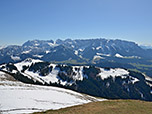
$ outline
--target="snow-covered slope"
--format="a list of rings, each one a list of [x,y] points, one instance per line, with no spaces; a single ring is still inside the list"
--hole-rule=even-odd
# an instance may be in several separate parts
[[[12,78],[13,77],[0,71],[0,113],[5,114],[11,114],[26,113],[30,113],[38,111],[42,111],[50,109],[56,109],[63,108],[75,105],[77,105],[94,101],[101,101],[105,99],[97,99],[97,98],[82,94],[69,90],[64,89],[56,87],[41,86],[28,84],[25,84],[21,82],[19,82]]]
[[[75,83],[77,81],[82,81],[86,78],[87,80],[88,76],[85,73],[84,69],[87,68],[89,68],[89,66],[73,66],[63,65],[51,64],[49,63],[45,65],[41,66],[41,65],[46,62],[40,61],[42,60],[28,58],[28,59],[25,60],[21,62],[14,64],[14,66],[18,69],[10,71],[13,73],[15,73],[19,72],[30,79],[34,80],[35,82],[37,81],[43,84],[47,84],[54,83],[60,84],[64,86],[71,85]],[[95,67],[100,70],[97,76],[100,76],[102,80],[106,79],[110,77],[115,78],[115,77],[119,77],[123,79],[123,78],[127,78],[129,77],[132,81],[132,83],[136,82],[139,80],[136,78],[132,78],[134,77],[129,76],[129,72],[127,70],[119,68],[113,69],[112,68],[107,70],[107,69]],[[42,75],[40,70],[42,70],[43,69],[48,69],[48,72],[46,75]],[[62,78],[63,75],[68,77],[72,79],[70,81],[64,80]],[[8,71],[7,64],[5,68],[2,70]],[[24,67],[27,67],[27,69],[23,72]],[[47,71],[47,70],[45,71],[46,73]],[[34,69],[36,68],[37,70]]]
[[[30,59],[30,58],[25,60],[18,63],[12,64],[13,63],[5,64],[0,66],[0,69],[9,73],[18,80],[19,80],[26,83],[43,85],[54,86],[60,87],[69,88],[78,92],[80,92],[95,96],[98,96],[106,98],[120,98],[150,100],[152,100],[152,96],[151,92],[152,88],[150,86],[151,81],[145,79],[145,77],[143,74],[125,69],[119,68],[100,67],[90,66],[75,66],[63,64],[55,64],[47,62],[44,62],[40,60]]]

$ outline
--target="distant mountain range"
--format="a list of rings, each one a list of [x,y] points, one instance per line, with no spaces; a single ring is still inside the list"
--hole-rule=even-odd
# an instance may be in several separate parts
[[[23,60],[30,57],[31,58],[38,59],[50,62],[52,61],[57,62],[71,62],[71,61],[79,63],[95,63],[93,64],[99,63],[106,60],[111,61],[119,61],[119,59],[128,59],[126,60],[137,59],[135,60],[139,61],[142,59],[152,59],[152,49],[144,49],[137,45],[136,43],[127,41],[119,40],[96,39],[78,40],[72,40],[70,39],[62,40],[59,39],[55,41],[51,40],[46,41],[42,40],[34,40],[25,42],[22,46],[12,45],[8,46],[4,48],[0,49],[0,64],[5,63],[22,61]]]

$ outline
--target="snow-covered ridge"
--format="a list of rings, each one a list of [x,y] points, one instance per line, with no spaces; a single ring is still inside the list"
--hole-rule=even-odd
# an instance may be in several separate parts
[[[65,86],[66,85],[70,85],[74,83],[76,82],[74,81],[81,80],[81,81],[85,78],[87,78],[87,75],[84,75],[83,72],[83,66],[72,66],[72,71],[74,75],[71,74],[71,79],[72,77],[73,81],[67,82],[66,80],[62,80],[58,75],[60,71],[60,73],[65,73],[63,74],[68,75],[67,72],[64,71],[64,72],[60,70],[60,69],[57,64],[51,64],[49,65],[50,69],[52,66],[52,71],[48,74],[45,76],[41,76],[39,71],[36,72],[30,71],[28,69],[23,72],[22,71],[24,66],[29,67],[33,64],[38,63],[42,63],[43,61],[37,59],[33,59],[29,58],[21,62],[14,64],[14,65],[17,69],[18,70],[13,70],[12,73],[16,73],[19,72],[30,79],[32,79],[36,82],[37,81],[43,84],[48,83],[46,84],[55,83],[60,84]],[[7,65],[2,65],[1,64],[1,68],[3,66],[3,67]],[[5,67],[3,70],[8,71]],[[65,66],[66,68],[66,65],[62,65]],[[80,70],[75,70],[78,69]]]
[[[28,69],[33,65],[37,63],[45,63],[42,61],[37,59],[33,59],[29,58],[21,62],[14,64],[14,65],[17,69],[18,70],[13,70],[10,72],[15,73],[19,72],[23,75],[36,82],[38,81],[39,82],[43,84],[47,84],[54,83],[60,84],[64,86],[70,85],[69,86],[73,84],[77,81],[83,81],[83,80],[88,78],[88,77],[85,73],[84,68],[89,68],[89,66],[74,66],[60,65],[48,63],[49,65],[46,64],[46,66],[39,66],[40,68],[35,71],[31,70]],[[100,72],[96,75],[99,76],[100,76],[102,80],[106,79],[110,77],[114,78],[118,77],[125,78],[129,77],[132,81],[133,85],[136,82],[140,81],[136,78],[129,76],[129,72],[127,70],[119,68],[113,69],[112,68],[108,69],[101,68],[95,67],[98,69],[100,69]],[[47,75],[42,75],[41,70],[43,69],[46,71],[42,74],[46,74]],[[8,71],[7,68],[5,68],[2,70]],[[24,73],[23,70],[26,66],[28,68],[24,70]],[[7,65],[2,65],[3,67]],[[70,78],[70,81],[66,81],[69,80]]]
[[[134,58],[141,59],[141,57],[135,56],[123,56],[117,53],[116,52],[115,57],[122,58]]]
[[[44,61],[36,59],[27,58],[27,59],[21,62],[15,64],[16,68],[17,66],[18,71],[21,71],[23,68],[23,66],[29,66],[33,63],[42,62]]]

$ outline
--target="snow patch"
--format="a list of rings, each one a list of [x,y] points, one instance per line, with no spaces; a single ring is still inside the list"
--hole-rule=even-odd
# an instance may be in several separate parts
[[[97,50],[102,49],[102,47],[100,46],[95,49]]]
[[[139,81],[139,79],[132,77],[133,78],[132,82],[133,84]]]
[[[49,43],[47,44],[51,47],[55,47],[59,45],[54,43],[53,43]]]
[[[129,76],[129,72],[127,70],[119,68],[114,69],[110,69],[106,70],[107,69],[100,68],[100,70],[101,72],[97,75],[100,76],[102,80],[106,79],[110,77],[114,78],[115,79],[117,77],[125,78],[129,77],[131,79],[131,83],[135,84],[135,83],[139,81],[140,80],[131,76]]]
[[[17,61],[21,60],[21,58],[17,56],[11,56],[11,59],[15,61]]]
[[[93,50],[96,50],[94,49],[96,48],[92,47]]]
[[[115,53],[115,57],[122,58],[127,58],[125,59],[130,58],[130,59],[133,58],[141,59],[141,57],[135,56],[123,56],[117,53],[116,55]]]
[[[102,80],[107,79],[109,77],[113,77],[114,78],[120,76],[124,76],[129,75],[129,72],[126,70],[118,68],[114,69],[106,70],[102,68],[100,68],[100,70],[101,72],[97,75],[100,76]]]
[[[44,56],[42,55],[33,55],[33,57],[43,58],[42,57]]]
[[[100,53],[96,53],[97,55],[106,56],[112,56],[110,54],[106,54]]]
[[[76,46],[72,45],[70,46],[73,48]]]
[[[79,93],[75,92],[71,90],[68,90],[56,87],[40,86],[36,85],[26,84],[19,82],[12,82],[15,84],[11,85],[0,85],[0,112],[4,114],[8,114],[9,113],[13,114],[31,113],[40,111],[44,111],[52,109],[58,109],[86,103],[94,101],[102,101],[106,99],[97,99],[97,98],[86,95],[83,95]],[[11,83],[9,82],[7,81],[7,83]]]
[[[76,49],[75,51],[75,55],[78,55],[78,51]]]
[[[50,51],[45,51],[46,54],[50,53]]]
[[[115,53],[115,57],[121,58],[125,58],[123,56],[117,53],[116,55]]]
[[[40,45],[36,43],[35,46],[39,46]]]
[[[31,50],[27,50],[29,51],[23,51],[22,54],[27,54],[31,52]]]
[[[85,50],[83,49],[79,49],[79,51],[83,52]]]
[[[95,55],[93,58],[93,60],[96,60],[105,59],[105,58],[98,55]]]
[[[73,71],[76,75],[72,77],[76,80],[81,80],[81,82],[84,78],[88,78],[88,76],[83,74],[83,66],[74,66],[72,67]],[[76,69],[77,69],[77,70],[76,71]]]

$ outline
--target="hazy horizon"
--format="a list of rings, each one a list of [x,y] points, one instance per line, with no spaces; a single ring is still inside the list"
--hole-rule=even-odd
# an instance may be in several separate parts
[[[59,39],[61,40],[65,40],[69,39],[74,40],[81,40],[94,39],[100,39],[113,40],[120,40],[124,41],[133,42],[139,45],[144,46],[152,46],[152,45],[142,44],[139,43],[134,41],[125,39],[115,38],[102,38],[96,37],[98,38],[65,38],[51,39],[28,39],[19,44],[15,44],[11,43],[13,44],[9,43],[11,44],[0,45],[0,47],[6,47],[10,45],[17,45],[21,46],[22,45],[26,42],[29,41],[38,40],[42,41],[40,40],[45,41],[53,40],[54,42]]]

